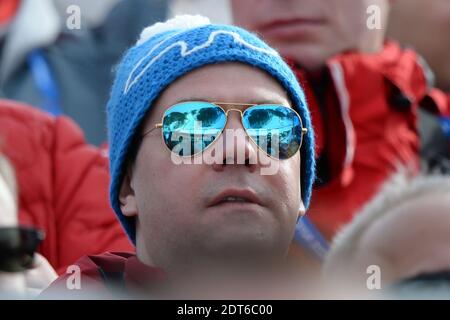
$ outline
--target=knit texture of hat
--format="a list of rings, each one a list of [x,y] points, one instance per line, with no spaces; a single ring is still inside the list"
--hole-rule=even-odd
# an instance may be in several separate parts
[[[196,16],[180,16],[163,23],[158,23],[145,29],[136,45],[129,49],[116,69],[116,76],[107,107],[107,122],[110,153],[110,170],[111,174],[110,199],[113,208],[131,240],[135,244],[135,219],[124,216],[120,209],[119,192],[126,168],[131,146],[146,115],[159,95],[178,78],[191,71],[206,65],[224,62],[239,62],[256,67],[268,73],[282,85],[289,95],[293,106],[302,118],[303,126],[309,130],[304,137],[301,152],[301,177],[302,199],[306,208],[309,205],[314,177],[314,135],[304,94],[294,74],[278,53],[255,35],[235,26],[210,24],[207,18]]]

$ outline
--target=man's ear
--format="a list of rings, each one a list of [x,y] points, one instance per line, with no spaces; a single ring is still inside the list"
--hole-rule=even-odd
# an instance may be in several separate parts
[[[120,189],[119,196],[120,207],[123,214],[128,217],[138,216],[138,210],[135,195],[133,184],[132,173],[132,169],[130,165],[127,169],[126,174],[122,181],[122,184]]]
[[[304,216],[306,212],[306,208],[305,207],[302,199],[300,199],[300,203],[298,216],[299,218]]]

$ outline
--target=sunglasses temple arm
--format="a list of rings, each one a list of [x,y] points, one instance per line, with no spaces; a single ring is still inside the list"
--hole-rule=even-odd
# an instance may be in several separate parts
[[[155,130],[159,128],[162,128],[162,123],[156,123],[154,127],[143,134],[142,137],[143,137],[149,134]]]

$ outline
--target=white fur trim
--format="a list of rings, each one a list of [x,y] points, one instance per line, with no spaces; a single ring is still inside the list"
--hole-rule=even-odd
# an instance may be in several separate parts
[[[351,261],[356,249],[359,245],[362,237],[373,224],[388,215],[397,215],[402,212],[392,210],[399,207],[407,202],[428,194],[432,194],[436,192],[450,193],[450,176],[437,174],[422,174],[415,176],[413,167],[402,168],[384,184],[378,194],[359,211],[350,222],[341,229],[334,238],[328,254],[324,263],[324,274],[329,275],[336,274],[336,265],[346,261]]]
[[[152,37],[160,33],[167,31],[179,29],[190,29],[201,26],[210,24],[210,20],[206,17],[199,15],[180,15],[175,17],[164,22],[159,22],[155,24],[144,29],[141,33],[140,38],[137,42],[137,46],[145,42]]]

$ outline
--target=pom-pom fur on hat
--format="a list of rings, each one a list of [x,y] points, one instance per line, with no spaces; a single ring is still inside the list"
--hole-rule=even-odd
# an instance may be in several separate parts
[[[152,37],[160,33],[172,30],[181,29],[190,29],[201,26],[210,24],[210,20],[206,17],[199,15],[180,15],[175,17],[164,22],[160,22],[146,28],[142,31],[139,39],[136,44],[140,45],[145,42]]]

